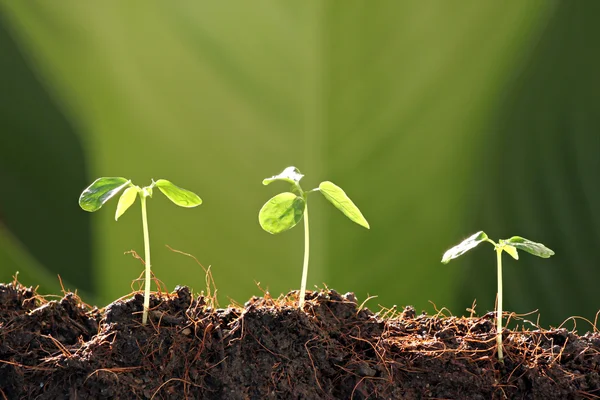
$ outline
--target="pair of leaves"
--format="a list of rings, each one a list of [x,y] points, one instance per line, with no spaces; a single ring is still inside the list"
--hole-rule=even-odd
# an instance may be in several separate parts
[[[517,249],[525,251],[533,255],[544,258],[548,258],[556,253],[542,244],[534,242],[519,236],[514,236],[505,240],[500,240],[498,245],[491,241],[483,231],[481,231],[474,234],[457,245],[445,252],[442,259],[442,263],[447,263],[451,260],[456,258],[475,247],[482,242],[488,241],[510,254],[513,258],[518,260],[518,253]]]
[[[264,230],[270,233],[275,234],[283,232],[292,228],[302,219],[306,205],[305,193],[302,190],[299,183],[303,176],[298,169],[292,166],[287,168],[280,174],[263,180],[263,184],[267,185],[275,181],[283,181],[293,185],[293,190],[301,194],[289,192],[281,193],[273,197],[263,205],[259,213],[259,223]],[[319,186],[318,191],[322,193],[324,197],[343,213],[352,221],[370,230],[370,226],[358,208],[340,187],[328,181],[324,181]]]
[[[144,196],[152,196],[152,187],[157,186],[161,192],[175,204],[179,206],[188,208],[200,205],[202,201],[199,196],[192,192],[177,186],[165,179],[160,179],[153,183],[149,186],[142,188],[132,184],[130,180],[120,177],[103,177],[97,179],[87,188],[82,193],[79,199],[79,204],[82,209],[86,211],[93,212],[99,209],[108,201],[122,190],[126,188],[119,200],[115,216],[116,221],[135,201],[137,195]]]

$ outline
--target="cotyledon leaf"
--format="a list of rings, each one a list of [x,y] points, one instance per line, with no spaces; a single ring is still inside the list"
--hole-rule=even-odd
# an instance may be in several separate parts
[[[358,208],[346,194],[343,189],[329,181],[324,181],[319,186],[319,190],[327,200],[346,215],[352,221],[370,230],[369,224]]]
[[[280,233],[290,229],[296,225],[302,218],[306,204],[304,199],[291,192],[284,192],[273,197],[264,204],[259,213],[259,223],[264,230],[272,234]]]
[[[527,252],[533,255],[544,258],[548,258],[555,254],[553,250],[540,243],[534,242],[519,236],[514,236],[509,239],[505,240],[504,242],[516,248]]]
[[[124,214],[127,210],[134,202],[140,190],[140,188],[136,186],[131,186],[124,191],[119,200],[116,211],[115,216],[116,222],[120,216]]]
[[[171,182],[164,179],[160,179],[155,182],[155,184],[161,192],[175,204],[179,206],[188,208],[195,207],[203,203],[202,202],[201,198],[196,194],[188,190],[179,187],[175,185]]]
[[[442,263],[447,263],[451,260],[460,256],[471,249],[475,247],[482,242],[487,240],[488,236],[483,231],[479,231],[463,241],[459,244],[453,247],[445,252],[442,259]]]
[[[519,259],[517,247],[516,249],[514,246],[507,244],[506,244],[501,248],[505,251],[510,255],[516,260],[518,260]]]
[[[82,209],[86,211],[93,212],[101,208],[104,203],[105,203],[127,186],[131,184],[130,180],[122,177],[102,177],[97,179],[81,193],[79,200],[79,204]]]

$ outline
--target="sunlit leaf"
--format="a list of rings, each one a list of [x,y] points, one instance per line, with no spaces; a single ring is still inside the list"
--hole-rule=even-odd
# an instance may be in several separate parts
[[[442,263],[447,263],[451,260],[460,256],[471,249],[475,247],[482,242],[487,240],[488,236],[482,231],[479,231],[463,241],[459,244],[453,247],[445,252],[442,259]]]
[[[201,198],[196,194],[188,190],[179,187],[175,185],[169,181],[164,179],[160,179],[156,181],[156,187],[158,187],[160,191],[174,203],[179,206],[188,208],[195,207],[203,203],[202,202]]]
[[[115,220],[118,220],[119,217],[124,214],[127,210],[134,202],[137,196],[140,189],[135,186],[131,186],[124,191],[119,200],[116,211],[115,216]]]
[[[542,244],[534,242],[519,236],[514,236],[509,239],[505,240],[504,242],[509,244],[517,248],[517,249],[525,251],[533,255],[544,258],[548,258],[556,253],[552,250]]]
[[[327,200],[346,215],[352,221],[370,230],[369,224],[358,208],[340,187],[328,181],[324,181],[319,186],[319,190]]]
[[[269,233],[276,234],[290,229],[296,225],[302,218],[305,208],[305,199],[290,192],[284,192],[273,197],[263,205],[259,213],[259,222],[262,228]]]
[[[263,179],[263,185],[267,185],[275,181],[284,181],[293,184],[297,184],[301,180],[304,175],[300,173],[300,170],[293,166],[288,167],[279,174],[269,178]]]
[[[103,204],[109,200],[127,186],[130,185],[130,181],[125,178],[119,177],[102,177],[97,179],[87,188],[81,193],[79,200],[79,204],[82,209],[86,211],[93,212],[101,208]]]
[[[514,246],[506,244],[502,249],[508,253],[510,255],[516,260],[520,259],[519,258],[517,249]]]

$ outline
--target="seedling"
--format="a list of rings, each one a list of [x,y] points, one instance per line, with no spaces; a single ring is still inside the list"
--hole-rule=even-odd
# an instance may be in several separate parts
[[[276,234],[292,229],[304,216],[305,249],[299,301],[299,308],[302,309],[304,303],[309,259],[309,224],[307,202],[308,193],[319,191],[330,202],[352,221],[370,230],[369,224],[360,211],[341,188],[329,181],[320,182],[319,187],[305,192],[299,183],[303,176],[297,168],[290,166],[278,175],[263,180],[263,184],[267,185],[275,181],[281,181],[291,184],[291,192],[281,193],[273,197],[264,204],[259,213],[259,223],[264,230],[272,234]]]
[[[79,200],[80,207],[85,211],[94,212],[100,209],[105,203],[124,189],[117,205],[115,220],[125,213],[139,195],[141,203],[145,256],[145,287],[142,323],[146,324],[149,307],[151,279],[151,267],[150,250],[146,206],[146,197],[152,197],[154,186],[158,188],[165,196],[178,206],[189,208],[199,206],[202,202],[199,196],[190,191],[180,188],[167,180],[161,179],[156,181],[152,180],[152,184],[142,188],[133,184],[130,180],[120,177],[102,177],[97,179],[81,193]]]
[[[519,258],[517,248],[539,257],[548,258],[556,253],[543,245],[518,236],[514,236],[509,239],[501,240],[497,243],[493,242],[482,230],[464,240],[464,241],[445,252],[442,259],[442,263],[447,263],[451,260],[458,257],[485,241],[489,242],[493,245],[497,255],[497,275],[498,283],[497,306],[497,338],[498,355],[499,361],[503,363],[502,334],[502,303],[503,299],[502,288],[502,264],[501,255],[504,250],[516,260]]]

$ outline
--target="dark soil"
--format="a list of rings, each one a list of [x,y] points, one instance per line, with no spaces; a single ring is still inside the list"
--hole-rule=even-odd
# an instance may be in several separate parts
[[[353,294],[341,295],[332,290],[309,293],[303,311],[297,309],[296,292],[277,298],[253,298],[243,307],[214,308],[212,299],[201,296],[194,297],[186,287],[177,288],[173,294],[152,297],[149,325],[141,326],[142,295],[137,293],[127,300],[118,300],[101,310],[84,305],[72,292],[54,301],[39,297],[32,289],[14,283],[0,286],[0,399],[381,399],[600,399],[600,335],[598,331],[580,336],[564,329],[506,331],[504,335],[505,364],[499,363],[496,357],[494,317],[490,314],[480,317],[467,317],[415,315],[414,309],[407,307],[401,314],[386,309],[379,315],[359,306]]]

